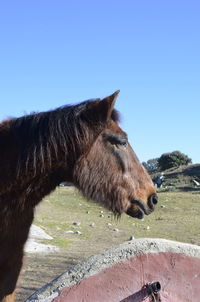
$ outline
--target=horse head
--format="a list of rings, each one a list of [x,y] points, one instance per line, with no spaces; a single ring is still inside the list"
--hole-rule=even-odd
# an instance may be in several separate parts
[[[89,136],[93,138],[92,143],[86,145],[85,151],[76,162],[74,170],[73,179],[74,183],[86,197],[103,205],[113,212],[114,214],[119,216],[124,212],[131,216],[139,219],[143,218],[144,214],[148,215],[153,211],[158,201],[155,188],[150,177],[145,169],[138,159],[135,153],[129,143],[127,134],[119,127],[119,115],[114,107],[119,91],[116,91],[115,93],[101,100],[99,99],[87,103],[80,113],[80,117],[85,125],[85,128],[91,132]]]

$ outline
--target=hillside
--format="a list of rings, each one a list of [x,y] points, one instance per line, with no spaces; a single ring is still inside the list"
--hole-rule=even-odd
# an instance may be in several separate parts
[[[178,168],[172,168],[163,172],[164,178],[164,179],[163,187],[169,187],[179,189],[191,189],[197,187],[197,186],[194,181],[196,181],[200,184],[200,164],[193,164],[195,165],[182,166]],[[158,173],[153,175],[152,176],[153,179],[161,173]]]

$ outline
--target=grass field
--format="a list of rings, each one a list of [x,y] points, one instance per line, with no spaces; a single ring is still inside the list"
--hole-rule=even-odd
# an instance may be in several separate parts
[[[145,216],[144,221],[134,219],[124,214],[120,220],[116,220],[111,213],[100,206],[91,202],[86,201],[73,187],[60,187],[42,203],[38,208],[35,223],[45,229],[54,239],[51,243],[57,245],[62,248],[70,248],[75,242],[79,241],[81,247],[81,242],[86,240],[90,243],[100,240],[111,242],[116,243],[128,240],[132,234],[135,238],[144,237],[158,237],[192,243],[200,244],[200,191],[184,192],[164,192],[159,193],[159,203],[155,212],[149,216]],[[68,234],[64,231],[76,230],[81,231],[82,235]],[[73,225],[74,221],[82,223],[78,226]]]
[[[129,240],[132,235],[134,238],[147,237],[163,238],[196,244],[200,246],[200,190],[195,189],[190,192],[159,192],[159,203],[155,212],[149,216],[145,216],[144,221],[134,219],[124,214],[119,221],[114,219],[112,214],[99,205],[87,201],[72,187],[59,187],[54,193],[47,197],[37,208],[35,219],[34,223],[42,228],[55,239],[49,241],[45,240],[46,243],[53,244],[60,247],[60,251],[56,254],[46,256],[40,255],[27,255],[19,286],[17,297],[17,301],[22,301],[35,290],[58,275],[65,271],[71,266],[89,256],[123,242]],[[68,231],[77,231],[81,233],[74,234],[66,233]],[[74,221],[81,224],[74,225]]]

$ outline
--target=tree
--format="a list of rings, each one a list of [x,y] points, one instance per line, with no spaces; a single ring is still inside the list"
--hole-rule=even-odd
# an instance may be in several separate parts
[[[161,155],[161,156],[158,160],[158,166],[159,166],[161,171],[163,171],[174,167],[178,167],[182,165],[187,165],[192,162],[191,158],[184,154],[179,151],[175,151],[170,153],[165,153]]]
[[[150,174],[153,173],[159,172],[158,159],[160,158],[153,158],[155,159],[151,159],[146,162],[144,162],[142,163],[145,168]]]

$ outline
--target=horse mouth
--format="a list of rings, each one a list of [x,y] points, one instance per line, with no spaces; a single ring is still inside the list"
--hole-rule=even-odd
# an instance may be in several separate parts
[[[129,208],[126,212],[126,214],[134,218],[143,219],[144,217],[144,211],[141,209],[139,207],[137,211],[133,211],[130,209]]]
[[[126,214],[134,218],[143,219],[144,217],[144,215],[148,215],[154,210],[149,209],[149,210],[146,209],[142,202],[137,200],[132,200],[134,201],[131,201],[132,206],[126,211]]]

